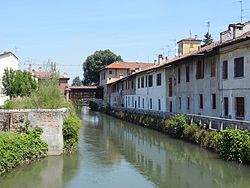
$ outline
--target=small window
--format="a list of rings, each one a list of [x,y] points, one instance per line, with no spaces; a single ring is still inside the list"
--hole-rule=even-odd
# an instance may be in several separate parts
[[[145,76],[141,77],[141,88],[144,88],[144,77]]]
[[[132,78],[131,83],[131,89],[135,88],[134,87],[134,80]]]
[[[244,75],[244,57],[242,57],[234,59],[234,77],[243,77]]]
[[[181,97],[179,97],[179,109],[181,109]]]
[[[224,116],[227,117],[228,117],[229,113],[227,112],[229,112],[228,105],[228,97],[224,97]]]
[[[187,97],[187,110],[191,109],[190,108],[190,99],[191,98]]]
[[[199,105],[200,109],[203,109],[203,95],[201,93],[199,96],[200,101],[199,99]]]
[[[172,78],[169,78],[169,97],[172,97],[173,92],[172,89],[173,83],[172,82]]]
[[[235,104],[236,110],[236,118],[239,119],[244,119],[245,114],[244,110],[245,112],[244,97],[236,97],[235,103],[237,104]]]
[[[161,84],[161,74],[157,74],[157,86],[160,86]]]
[[[182,69],[178,68],[178,85],[180,83],[181,79],[181,70]]]
[[[161,108],[161,102],[159,98],[158,100],[158,109],[160,112]]]
[[[109,70],[109,74],[112,74],[112,70]]]
[[[212,58],[211,65],[211,77],[215,77],[216,75],[216,61],[213,59]]]
[[[212,95],[212,109],[216,109],[216,94],[214,92]]]
[[[144,107],[144,97],[142,100],[142,107],[144,110],[145,105]]]
[[[148,78],[148,86],[151,87],[153,86],[153,75],[149,75]]]
[[[203,79],[204,77],[204,60],[199,60],[198,62],[197,60],[196,67],[196,79]]]
[[[140,96],[138,96],[138,108],[140,108]]]
[[[223,79],[228,79],[228,61],[223,61]]]
[[[146,88],[148,85],[148,76],[146,76],[145,85]]]
[[[190,81],[189,74],[189,66],[186,66],[186,82],[189,82]]]
[[[105,79],[105,75],[106,76],[104,72],[103,77],[103,79]]]
[[[139,89],[140,87],[140,77],[138,77],[138,81],[137,79],[138,83],[137,85]]]
[[[152,109],[152,98],[150,98],[150,109]]]
[[[169,110],[171,113],[173,109],[172,108],[172,101],[171,100],[169,106]]]

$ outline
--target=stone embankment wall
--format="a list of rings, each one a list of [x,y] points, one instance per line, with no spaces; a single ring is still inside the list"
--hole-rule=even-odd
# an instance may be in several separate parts
[[[33,109],[11,110],[0,110],[0,130],[4,129],[6,131],[10,131],[15,132],[26,125],[27,119],[29,122],[29,127],[32,128],[38,127],[42,129],[42,138],[48,145],[48,155],[59,155],[63,153],[63,122],[64,118],[68,113],[68,108],[63,108],[61,109]]]

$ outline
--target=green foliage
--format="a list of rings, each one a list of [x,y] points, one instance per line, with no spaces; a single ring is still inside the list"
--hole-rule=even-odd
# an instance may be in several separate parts
[[[93,101],[89,101],[89,106],[92,111],[97,111],[98,109],[98,104],[97,103]]]
[[[97,51],[93,54],[87,57],[87,58],[83,64],[84,77],[83,84],[86,85],[94,85],[98,84],[99,80],[99,75],[98,71],[108,65],[116,61],[122,61],[122,60],[121,56],[115,54],[109,50],[99,50],[101,51]]]
[[[176,115],[175,116],[170,118],[166,120],[165,124],[167,133],[174,137],[179,138],[183,135],[183,133],[184,129],[187,124],[187,120],[186,116],[182,115],[178,115],[180,114]]]
[[[247,131],[229,129],[222,132],[218,135],[217,136],[218,147],[218,151],[220,155],[223,159],[235,161],[237,161],[241,163],[249,163],[250,161],[250,136],[248,131]]]
[[[72,86],[81,86],[82,85],[82,81],[81,81],[79,76],[78,76],[74,78],[72,82]]]
[[[32,109],[37,108],[50,109],[54,109],[58,108],[67,107],[68,104],[65,101],[64,97],[61,92],[58,86],[58,80],[56,79],[52,79],[50,80],[45,80],[40,82],[39,85],[38,89],[32,92],[29,97],[18,98],[14,98],[6,101],[4,105],[5,110],[6,109]]]
[[[32,92],[33,91],[37,89],[37,84],[35,80],[32,76],[30,72],[26,71],[22,71],[20,70],[14,71],[11,69],[5,69],[4,72],[2,79],[3,81],[4,90],[4,94],[5,94],[11,98],[20,96],[21,97],[25,96],[29,96]]]
[[[26,134],[8,133],[4,132],[0,133],[0,174],[10,171],[13,168],[25,162],[29,162],[43,157],[47,156],[47,144],[41,140],[40,136],[41,132],[39,129],[35,129],[34,131],[30,131]]]
[[[208,31],[205,36],[204,34],[205,39],[204,37],[203,42],[203,46],[205,46],[209,45],[213,43],[213,38],[212,40],[211,35]]]
[[[184,128],[183,133],[183,139],[187,140],[188,141],[195,142],[196,140],[195,136],[196,132],[200,131],[199,130],[199,127],[197,125],[193,124],[189,125],[188,125]]]
[[[79,133],[81,122],[80,118],[79,118],[74,110],[74,109],[71,108],[69,116],[64,119],[63,135],[64,141],[64,152],[67,153],[71,153],[77,150],[77,144],[79,140]]]

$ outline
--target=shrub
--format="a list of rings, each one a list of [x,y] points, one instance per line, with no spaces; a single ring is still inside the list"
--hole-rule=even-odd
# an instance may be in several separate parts
[[[229,129],[220,133],[216,138],[218,146],[218,151],[220,156],[224,159],[228,160],[237,161],[241,163],[246,163],[250,161],[250,137],[248,131],[247,131]]]
[[[196,138],[195,140],[195,133],[199,131],[199,127],[197,125],[193,124],[190,124],[192,125],[188,125],[184,127],[183,134],[183,139],[187,140],[188,141],[195,142]]]
[[[77,149],[77,144],[79,140],[79,133],[81,122],[80,118],[79,118],[74,110],[74,109],[71,108],[69,116],[64,119],[63,133],[64,143],[64,152],[67,153],[71,153],[76,151]]]
[[[187,124],[187,120],[186,116],[182,115],[175,115],[175,116],[170,118],[165,121],[166,132],[172,136],[176,138],[180,138],[183,134],[183,131],[185,127]]]
[[[0,133],[0,174],[7,172],[11,169],[25,162],[27,162],[35,160],[46,156],[48,148],[47,149],[47,144],[41,140],[40,136],[41,132],[39,129],[35,129],[34,131],[30,131],[26,134],[8,133],[4,132]]]

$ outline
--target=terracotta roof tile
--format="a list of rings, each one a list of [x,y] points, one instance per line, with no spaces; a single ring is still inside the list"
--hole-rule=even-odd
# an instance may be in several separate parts
[[[134,71],[137,69],[137,68],[142,70],[148,68],[148,67],[152,67],[153,65],[152,63],[148,63],[136,62],[115,62],[113,63],[108,65],[103,69],[128,69]]]

